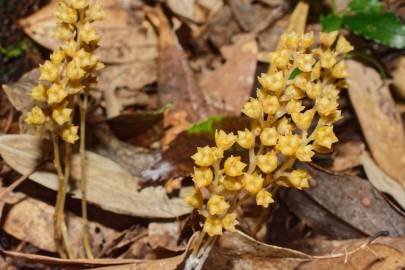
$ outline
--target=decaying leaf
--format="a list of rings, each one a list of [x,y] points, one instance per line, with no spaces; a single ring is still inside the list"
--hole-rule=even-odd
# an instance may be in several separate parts
[[[4,231],[20,240],[29,242],[33,245],[50,252],[56,252],[56,249],[52,232],[54,208],[46,203],[30,198],[26,197],[13,205],[4,220],[2,227]],[[110,241],[119,233],[98,223],[93,222],[89,222],[89,231],[92,232],[92,240],[93,252],[98,253],[105,242]],[[79,257],[82,252],[81,248],[82,238],[82,230],[83,228],[81,218],[71,214],[66,215],[70,239],[75,257]]]
[[[400,56],[398,61],[397,66],[393,72],[392,73],[393,78],[393,82],[396,87],[396,88],[398,95],[402,97],[403,98],[405,98],[405,82],[404,78],[405,74],[405,56]]]
[[[200,86],[208,100],[209,104],[223,110],[239,115],[243,105],[249,98],[255,79],[257,48],[257,44],[254,35],[250,34],[242,34],[235,37],[235,44],[228,46],[221,47],[221,52],[226,60],[225,64],[213,71],[206,71],[202,73],[200,80]]]
[[[31,90],[37,83],[39,76],[39,69],[35,69],[23,75],[18,82],[10,84],[4,84],[2,87],[8,98],[11,104],[18,110],[23,112],[27,111],[33,107],[34,103],[30,95],[29,94]]]
[[[399,184],[393,179],[386,174],[376,165],[374,161],[367,152],[363,152],[361,156],[361,163],[369,180],[375,188],[382,192],[384,192],[392,196],[401,207],[405,210],[405,188]]]
[[[207,20],[209,18],[219,11],[223,5],[223,0],[166,0],[168,7],[176,14],[184,18],[193,22],[200,23],[205,23]]]
[[[172,103],[171,112],[186,111],[188,120],[192,122],[202,119],[214,113],[213,109],[208,106],[203,94],[199,88],[188,62],[186,55],[169,25],[169,23],[163,12],[160,8],[156,8],[148,13],[149,16],[159,30],[159,40],[160,48],[158,74],[158,83],[160,103],[163,106]]]
[[[104,21],[97,23],[98,30],[103,38],[100,43],[99,54],[103,62],[110,63],[125,63],[137,61],[143,61],[157,58],[158,53],[157,46],[157,38],[150,24],[146,21],[141,25],[131,25],[129,17],[128,10],[122,8],[116,3],[119,1],[114,1],[104,8],[106,8],[106,18]],[[52,49],[59,46],[54,36],[56,21],[53,15],[55,8],[56,1],[52,1],[49,5],[30,16],[19,21],[23,29],[30,37],[43,46],[47,48]]]
[[[116,163],[106,158],[87,151],[87,165],[86,176],[88,180],[88,184],[87,188],[88,192],[87,200],[91,203],[98,205],[103,209],[122,214],[145,217],[156,217],[167,218],[179,216],[190,212],[190,208],[185,205],[182,198],[168,198],[163,187],[149,187],[138,191],[138,179],[131,175]],[[0,137],[0,153],[7,164],[22,174],[27,172],[36,165],[37,161],[41,156],[41,140],[37,137],[26,135],[5,135]],[[30,179],[53,190],[57,190],[57,176],[52,173],[40,171],[33,174]],[[76,180],[80,179],[80,159],[78,155],[74,155],[72,162],[72,177]],[[70,192],[74,198],[80,198],[81,192],[75,186]],[[182,194],[188,192],[183,190]]]
[[[140,91],[143,87],[156,81],[157,77],[157,62],[153,59],[149,61],[138,61],[133,63],[107,66],[106,68],[101,71],[99,81],[99,86],[101,90],[103,90],[106,103],[107,118],[111,118],[119,115],[119,114],[125,106],[130,105],[117,99],[116,90],[124,88],[132,92]]]
[[[356,176],[336,175],[329,174],[308,166],[306,166],[314,181],[311,188],[303,192],[319,205],[343,221],[364,234],[371,236],[375,235],[381,231],[388,231],[391,236],[399,236],[405,234],[405,217],[396,212],[385,200],[381,194],[368,182]]]
[[[372,155],[376,162],[386,174],[390,176],[402,186],[405,187],[405,136],[403,126],[400,115],[396,110],[394,102],[387,85],[381,80],[379,74],[373,69],[350,59],[347,63],[349,77],[348,81],[349,85],[349,96],[355,110]]]
[[[253,3],[253,1],[235,0],[227,1],[236,19],[243,29],[248,32],[252,32],[257,33],[263,30],[283,14],[281,6],[273,8],[259,3]]]
[[[342,171],[350,169],[360,165],[360,158],[364,150],[364,143],[357,141],[348,141],[348,142],[337,144],[334,148],[334,155],[333,164],[331,169],[335,171]]]

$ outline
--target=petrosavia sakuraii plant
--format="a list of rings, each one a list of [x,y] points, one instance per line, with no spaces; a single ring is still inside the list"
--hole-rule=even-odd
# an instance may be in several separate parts
[[[69,258],[73,256],[64,219],[65,200],[68,181],[70,177],[72,146],[80,138],[81,176],[82,202],[82,209],[84,232],[83,242],[86,255],[91,258],[92,256],[87,226],[87,217],[85,167],[85,120],[89,91],[94,90],[97,79],[96,74],[103,66],[94,52],[98,45],[100,38],[92,25],[93,22],[104,18],[105,14],[100,4],[89,5],[88,0],[60,0],[54,13],[58,21],[56,35],[61,43],[60,47],[54,50],[49,59],[39,67],[40,73],[39,84],[32,89],[31,95],[37,104],[25,115],[25,123],[36,126],[39,131],[48,135],[52,138],[54,153],[54,162],[59,180],[59,186],[54,219],[54,238],[57,249],[62,258]],[[80,126],[74,124],[73,119],[75,104],[80,106]],[[61,155],[62,151],[65,155],[62,163]],[[64,145],[64,151],[60,148]],[[80,137],[78,133],[80,127]]]
[[[333,131],[333,123],[342,118],[341,112],[338,108],[339,90],[345,86],[346,69],[343,56],[354,49],[347,40],[336,32],[320,33],[320,46],[313,49],[314,33],[299,34],[292,32],[282,35],[277,50],[270,54],[270,67],[267,74],[262,74],[258,79],[261,87],[257,90],[257,98],[251,98],[244,106],[242,112],[251,119],[251,128],[239,131],[235,134],[217,130],[215,134],[215,147],[206,146],[197,148],[197,152],[192,157],[196,166],[193,174],[194,190],[186,199],[187,204],[198,210],[205,219],[202,232],[195,245],[198,249],[206,233],[210,237],[207,242],[222,234],[224,229],[233,232],[238,222],[237,208],[249,197],[255,197],[256,204],[266,208],[273,202],[275,193],[280,186],[301,189],[309,188],[309,175],[306,170],[293,168],[295,161],[311,162],[315,152],[323,152],[330,149],[338,140]],[[224,155],[235,143],[248,152],[248,160],[243,160],[241,156]]]

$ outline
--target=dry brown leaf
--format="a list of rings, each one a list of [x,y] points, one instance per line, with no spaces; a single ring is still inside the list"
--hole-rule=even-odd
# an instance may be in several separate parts
[[[91,203],[98,205],[102,208],[116,213],[144,217],[153,217],[168,218],[188,214],[191,210],[184,202],[182,198],[171,198],[169,199],[163,187],[149,187],[138,191],[138,179],[130,174],[117,164],[111,160],[91,152],[87,152],[87,173],[88,184],[87,188],[88,192],[87,200]],[[37,161],[41,156],[41,140],[37,137],[26,135],[5,135],[0,137],[0,153],[7,164],[20,173],[24,174],[36,165]],[[30,178],[34,181],[51,189],[56,190],[58,181],[56,175],[52,173],[39,171],[34,173]],[[72,176],[74,180],[80,179],[80,159],[78,155],[74,155],[72,162]],[[73,197],[80,198],[81,193],[77,188],[70,191]],[[181,193],[181,197],[189,191],[183,189]]]
[[[349,86],[349,93],[350,99],[355,110],[367,142],[373,157],[384,172],[390,176],[405,188],[405,136],[402,121],[400,116],[396,109],[394,102],[387,85],[381,79],[378,73],[373,69],[353,60],[348,60],[347,65],[349,76],[348,80]]]
[[[400,56],[398,62],[397,66],[393,72],[392,73],[393,78],[393,82],[396,87],[396,91],[401,98],[405,98],[405,82],[404,78],[405,74],[405,56]]]
[[[235,44],[228,46],[221,47],[221,52],[226,60],[225,64],[213,71],[206,71],[202,73],[200,80],[200,86],[208,100],[209,104],[223,110],[239,115],[244,104],[249,97],[255,80],[255,74],[257,63],[256,58],[258,49],[254,34],[240,34],[235,37]]]
[[[368,179],[372,184],[376,188],[380,191],[391,195],[402,208],[405,209],[405,188],[397,182],[387,175],[376,165],[374,161],[367,152],[363,152],[360,159]]]
[[[25,74],[20,78],[18,82],[9,84],[1,85],[8,98],[11,104],[18,110],[24,112],[29,110],[33,107],[34,103],[30,95],[29,94],[31,90],[36,84],[39,77],[39,69],[35,69]]]
[[[364,150],[364,146],[363,142],[357,141],[349,141],[343,143],[337,144],[334,148],[334,153],[333,164],[331,169],[335,171],[344,171],[356,167],[360,165],[360,158]]]
[[[153,59],[149,61],[139,61],[128,64],[114,65],[108,66],[101,71],[99,79],[99,88],[103,91],[106,104],[107,117],[110,118],[118,116],[124,107],[130,105],[128,99],[133,102],[128,96],[125,100],[119,100],[116,91],[119,90],[126,89],[133,93],[134,96],[145,86],[154,82],[157,80],[157,62]]]
[[[98,50],[102,61],[108,63],[125,63],[137,61],[143,61],[157,58],[158,53],[157,46],[157,38],[150,24],[146,21],[141,25],[130,25],[128,11],[119,7],[114,1],[106,7],[106,18],[104,21],[97,23],[97,27],[102,37],[99,50]],[[56,20],[53,14],[55,7],[56,1],[52,1],[49,5],[30,16],[19,21],[23,29],[30,37],[43,46],[47,48],[52,49],[59,46],[54,36],[56,24]]]
[[[364,234],[372,236],[382,231],[388,231],[391,236],[405,235],[405,217],[401,215],[397,212],[388,204],[380,193],[374,189],[370,183],[356,176],[338,175],[332,175],[308,166],[304,166],[308,170],[314,180],[311,188],[303,192],[312,199],[316,203],[343,221]]]
[[[223,0],[166,0],[168,7],[176,14],[186,19],[196,23],[206,23],[208,19],[222,8],[223,4]]]
[[[180,223],[176,222],[158,222],[160,223],[153,222],[148,225],[148,241],[150,246],[154,249],[161,247],[173,251],[182,251],[186,248],[184,246],[182,247],[177,244],[181,232]]]
[[[29,242],[33,245],[45,250],[56,253],[56,249],[52,233],[53,223],[53,216],[54,208],[46,203],[30,198],[26,198],[14,204],[8,213],[4,218],[2,227],[4,231],[18,239]],[[98,253],[101,249],[104,243],[112,240],[119,233],[98,223],[93,222],[89,222],[89,230],[91,234],[92,245],[94,253]],[[82,231],[83,227],[81,218],[71,214],[66,215],[68,228],[73,251],[75,257],[79,257],[82,252]]]
[[[171,28],[168,21],[160,7],[158,7],[152,10],[149,10],[148,15],[158,29],[160,34],[159,37],[160,51],[159,55],[158,82],[160,105],[164,106],[168,104],[172,104],[171,109],[172,114],[184,110],[187,114],[187,119],[192,122],[205,118],[210,115],[215,114],[214,110],[208,106],[203,94],[199,88],[192,71],[188,62],[187,56],[183,50]]]
[[[283,13],[282,6],[272,8],[268,6],[259,4],[252,1],[238,0],[227,1],[230,7],[235,18],[243,29],[248,32],[258,33],[266,28],[273,22],[279,18]]]

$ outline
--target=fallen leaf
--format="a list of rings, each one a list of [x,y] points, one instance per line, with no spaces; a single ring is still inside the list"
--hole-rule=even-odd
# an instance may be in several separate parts
[[[223,110],[239,115],[244,104],[250,96],[255,79],[256,66],[257,46],[254,35],[250,34],[241,34],[235,37],[235,43],[229,46],[225,46],[220,49],[226,61],[226,63],[213,71],[206,71],[202,73],[199,83],[202,90],[207,98],[209,104]]]
[[[108,66],[100,72],[99,83],[99,87],[104,93],[106,105],[107,117],[110,118],[118,116],[124,107],[130,105],[128,102],[129,97],[122,101],[117,98],[117,89],[127,89],[135,95],[145,86],[154,83],[157,79],[157,62],[153,59],[149,61],[138,61],[133,63],[117,65],[112,65]]]
[[[206,23],[208,19],[221,9],[223,5],[223,0],[166,0],[167,5],[172,12],[186,19],[196,23]]]
[[[376,165],[374,161],[367,152],[363,152],[360,159],[368,179],[374,187],[378,189],[379,191],[384,192],[392,196],[401,207],[405,210],[405,188],[399,184],[393,179],[386,174]]]
[[[388,204],[380,193],[374,189],[370,183],[356,176],[338,175],[329,174],[305,165],[305,168],[309,171],[314,181],[312,188],[302,191],[315,202],[340,219],[354,228],[363,233],[370,236],[376,235],[379,231],[385,231],[389,232],[391,236],[397,236],[405,234],[405,217],[401,215],[397,212]]]
[[[115,2],[111,5],[106,6],[106,19],[97,23],[96,27],[102,37],[98,51],[102,61],[106,63],[125,63],[139,61],[143,61],[157,58],[158,53],[157,46],[157,37],[149,23],[145,21],[140,25],[131,25],[128,10],[122,8]],[[57,1],[52,1],[51,3],[32,15],[19,21],[19,23],[25,32],[34,40],[43,46],[49,49],[54,49],[59,45],[54,36],[56,24],[56,20],[53,14],[55,9],[55,5]]]
[[[11,104],[18,110],[22,112],[25,112],[29,110],[34,106],[34,102],[29,94],[34,86],[38,83],[39,73],[38,69],[35,69],[23,75],[16,83],[7,84],[1,85],[8,98]]]
[[[144,217],[154,217],[167,218],[179,216],[189,213],[191,209],[185,205],[182,198],[168,198],[163,187],[149,187],[138,191],[138,179],[131,175],[116,163],[106,158],[91,152],[87,152],[87,164],[86,177],[88,181],[87,191],[88,190],[87,200],[91,203],[98,205],[103,209],[121,214]],[[6,163],[20,173],[24,174],[36,165],[37,161],[41,156],[41,139],[30,135],[5,135],[0,137],[0,153]],[[56,174],[40,171],[33,174],[29,179],[56,191],[58,182]],[[76,180],[80,179],[80,159],[78,155],[74,155],[72,162],[72,178]],[[80,190],[75,189],[77,185],[70,191],[73,198],[80,198],[81,194]],[[181,196],[189,191],[182,189]]]
[[[236,19],[243,29],[248,32],[258,33],[266,28],[273,22],[283,14],[282,7],[278,6],[273,8],[259,3],[253,3],[253,1],[235,0],[227,1]]]
[[[395,104],[389,90],[387,85],[382,81],[378,73],[373,69],[352,60],[348,60],[347,63],[348,72],[349,96],[358,118],[366,140],[371,151],[372,156],[383,171],[397,181],[400,186],[405,187],[405,137],[404,130],[401,118],[399,114],[396,110]]]
[[[13,205],[7,215],[3,219],[2,227],[4,231],[18,239],[26,241],[39,248],[51,252],[56,252],[56,249],[53,236],[53,219],[54,207],[40,201],[26,197]],[[83,227],[81,218],[71,214],[66,214],[67,225],[74,256],[79,258],[82,251],[82,231]],[[106,241],[110,241],[119,233],[98,223],[89,221],[89,230],[91,237],[93,252],[98,253]]]
[[[357,141],[347,141],[349,142],[339,143],[334,147],[334,151],[333,164],[331,168],[334,171],[344,171],[356,167],[360,165],[360,158],[364,150],[364,143]]]
[[[393,82],[396,87],[397,92],[400,97],[405,98],[405,82],[403,78],[404,78],[405,74],[405,56],[400,56],[396,67],[392,73],[393,81]]]
[[[185,246],[182,247],[177,244],[178,239],[180,235],[180,224],[177,222],[164,222],[166,223],[161,222],[159,223],[153,222],[148,225],[148,241],[151,247],[155,249],[159,247],[163,247],[166,249],[173,251],[183,251],[185,248]]]
[[[159,30],[159,47],[160,47],[158,71],[158,93],[161,107],[171,103],[171,113],[175,113],[181,111],[186,111],[189,122],[194,122],[204,118],[215,113],[213,108],[209,107],[201,91],[198,86],[193,73],[188,62],[186,55],[169,25],[169,23],[162,10],[158,7],[148,12],[148,15],[155,25]]]

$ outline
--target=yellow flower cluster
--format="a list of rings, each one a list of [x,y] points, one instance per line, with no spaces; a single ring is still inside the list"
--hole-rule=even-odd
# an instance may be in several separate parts
[[[338,140],[333,131],[333,123],[341,119],[341,112],[338,108],[339,89],[345,86],[344,79],[347,75],[343,55],[353,49],[347,40],[336,32],[320,33],[320,46],[313,49],[314,37],[313,33],[302,34],[288,33],[282,35],[277,50],[270,55],[271,66],[268,73],[261,75],[258,79],[261,86],[257,91],[257,98],[251,98],[244,106],[242,112],[251,119],[252,128],[239,131],[235,134],[220,130],[215,133],[216,147],[199,147],[192,158],[197,166],[194,170],[193,178],[195,190],[185,199],[188,203],[206,217],[203,229],[210,236],[221,235],[224,228],[233,232],[238,222],[236,212],[238,205],[250,196],[255,196],[256,204],[267,208],[273,201],[273,196],[279,185],[301,189],[309,187],[309,175],[305,170],[293,169],[294,161],[311,162],[315,152],[329,150]],[[247,157],[226,155],[225,151],[231,148],[235,143],[248,151]],[[209,194],[205,205],[203,194]]]
[[[75,95],[79,94],[92,88],[91,82],[95,81],[95,72],[101,69],[103,65],[93,53],[97,47],[100,38],[91,24],[97,20],[102,20],[105,15],[103,10],[100,4],[89,5],[88,0],[61,0],[58,4],[55,14],[58,20],[58,24],[56,33],[57,37],[61,42],[61,46],[52,53],[49,60],[39,67],[40,73],[40,83],[31,90],[31,95],[37,104],[25,117],[25,122],[31,125],[43,126],[59,135],[65,141],[72,144],[78,140],[78,126],[75,126],[72,122]]]

